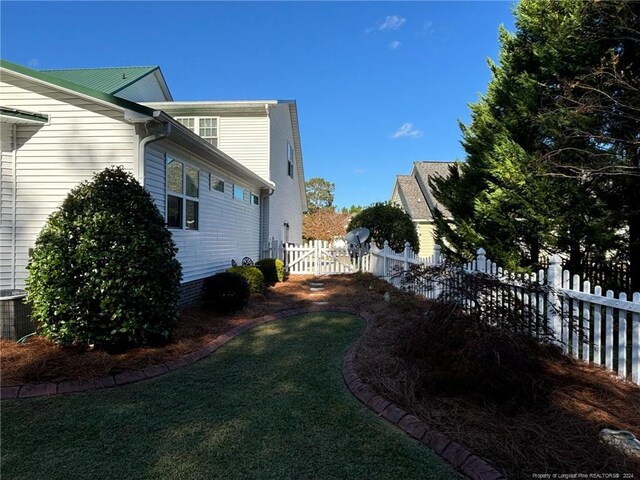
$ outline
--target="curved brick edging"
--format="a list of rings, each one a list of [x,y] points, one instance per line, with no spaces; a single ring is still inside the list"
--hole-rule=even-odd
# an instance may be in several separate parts
[[[461,445],[443,434],[433,431],[420,419],[377,394],[370,386],[361,379],[355,370],[354,363],[355,352],[353,345],[347,352],[343,360],[342,369],[344,381],[351,393],[367,407],[386,420],[431,449],[439,456],[453,465],[456,470],[473,480],[504,480],[507,478],[485,460],[477,456]],[[368,326],[373,319],[371,315],[361,312],[354,314],[362,318]]]
[[[203,347],[180,358],[144,368],[88,380],[76,380],[0,387],[0,399],[20,399],[59,395],[115,387],[157,377],[172,371],[192,364],[213,353],[230,340],[250,329],[275,320],[306,313],[327,312],[348,313],[362,318],[367,326],[374,320],[370,314],[348,307],[325,308],[318,306],[314,307],[294,309],[263,316],[236,327],[221,335]],[[488,463],[445,435],[429,430],[426,424],[416,417],[378,395],[357,374],[354,367],[354,346],[351,346],[344,357],[342,367],[343,376],[348,390],[366,406],[406,433],[431,449],[454,466],[457,470],[473,480],[504,480],[504,476]]]

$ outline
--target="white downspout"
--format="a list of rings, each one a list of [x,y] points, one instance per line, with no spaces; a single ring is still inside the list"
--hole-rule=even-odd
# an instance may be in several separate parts
[[[12,243],[12,271],[11,288],[16,289],[16,263],[17,234],[16,230],[17,218],[17,171],[17,124],[12,124],[12,158],[13,162],[12,177],[12,225],[11,241]]]
[[[148,136],[141,139],[139,143],[138,153],[138,180],[141,185],[145,187],[145,154],[146,146],[151,143],[158,141],[165,138],[170,134],[171,130],[171,124],[164,124],[165,128],[164,132],[157,134],[153,134]]]

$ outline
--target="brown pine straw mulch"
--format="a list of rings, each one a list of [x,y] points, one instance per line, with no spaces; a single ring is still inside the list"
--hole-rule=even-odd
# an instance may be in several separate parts
[[[269,289],[265,296],[253,296],[248,307],[239,314],[223,316],[192,307],[182,311],[174,342],[166,346],[137,348],[123,353],[110,355],[101,351],[82,351],[59,348],[42,338],[32,337],[23,345],[0,340],[0,370],[2,386],[21,383],[91,378],[144,367],[178,357],[195,350],[221,334],[253,318],[280,311],[308,306],[315,301],[328,301],[330,306],[348,306],[370,313],[376,319],[363,333],[356,346],[356,367],[361,377],[385,398],[414,413],[434,430],[445,434],[491,462],[509,478],[533,478],[533,474],[550,473],[571,475],[604,473],[633,474],[640,479],[640,462],[633,462],[598,442],[598,433],[602,428],[627,429],[640,438],[640,387],[619,380],[601,368],[566,359],[560,360],[553,357],[544,360],[543,380],[553,385],[548,403],[531,411],[506,414],[496,407],[462,395],[452,396],[422,391],[416,380],[415,368],[397,355],[398,345],[407,342],[406,336],[432,305],[426,300],[402,295],[387,284],[368,275],[322,277],[326,290],[321,293],[310,293],[309,284],[314,278],[296,276]],[[392,301],[387,304],[382,295],[391,290]]]

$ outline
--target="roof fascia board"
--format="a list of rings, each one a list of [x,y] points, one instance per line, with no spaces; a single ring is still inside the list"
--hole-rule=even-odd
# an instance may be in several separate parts
[[[160,67],[158,67],[153,73],[158,79],[160,86],[168,101],[173,101],[173,97]]]
[[[273,101],[257,102],[250,102],[144,102],[143,104],[151,108],[157,108],[169,112],[177,116],[189,116],[216,115],[251,114],[259,116],[267,116],[266,106],[276,105],[277,103]]]
[[[282,101],[278,103],[288,103],[292,125],[295,154],[297,158],[297,171],[300,194],[303,212],[308,211],[308,204],[306,194],[306,188],[304,178],[304,171],[300,135],[299,122],[297,112],[297,103],[294,100],[290,101]]]
[[[103,105],[114,107],[123,111],[127,109],[135,111],[146,115],[153,116],[153,109],[143,105],[108,94],[64,80],[48,74],[41,72],[4,60],[0,60],[0,70],[4,69],[13,74],[37,83],[48,85],[65,92],[74,94],[86,99],[89,99]]]

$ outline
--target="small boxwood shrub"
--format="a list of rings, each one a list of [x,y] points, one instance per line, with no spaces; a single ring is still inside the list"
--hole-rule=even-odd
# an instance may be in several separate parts
[[[256,293],[260,294],[264,293],[265,283],[264,276],[260,269],[255,266],[233,266],[226,271],[237,274],[242,276],[247,280],[249,287],[251,293]]]
[[[284,281],[284,264],[282,260],[273,258],[266,258],[260,260],[256,262],[256,266],[263,272],[265,283],[269,284],[273,284]]]
[[[204,285],[204,305],[208,308],[223,312],[230,312],[242,309],[248,300],[250,295],[250,290],[249,285],[245,277],[237,273],[227,272],[221,272],[205,279]]]
[[[32,306],[33,317],[39,324],[42,333],[61,345],[92,345],[118,348],[168,340],[176,325],[181,268],[176,258],[177,250],[163,218],[148,192],[128,173],[120,167],[110,167],[99,173],[90,181],[83,182],[71,191],[60,208],[53,213],[38,236],[28,268],[28,300]]]

